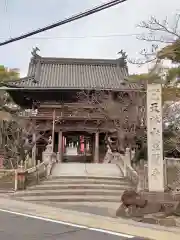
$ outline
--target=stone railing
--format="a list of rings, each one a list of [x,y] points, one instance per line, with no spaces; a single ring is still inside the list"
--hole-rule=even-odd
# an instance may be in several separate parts
[[[12,169],[8,170],[4,169],[0,169],[0,192],[9,192],[14,191],[21,190],[25,189],[28,185],[37,184],[42,178],[46,176],[46,168],[44,164],[42,163],[34,167],[27,169],[26,169],[22,166],[17,169]]]
[[[124,176],[128,178],[133,184],[137,186],[139,179],[139,177],[136,171],[132,166],[131,164],[131,160],[134,156],[135,152],[130,150],[131,149],[127,148],[126,149],[125,155],[121,155],[121,157],[124,163]]]
[[[16,170],[12,169],[0,169],[0,191],[3,192],[15,191],[15,187],[16,181],[15,182],[16,176]]]
[[[106,163],[115,163],[120,169],[125,177],[126,177],[135,185],[136,185],[138,190],[141,191],[148,190],[148,166],[146,161],[142,160],[137,164],[135,164],[131,165],[131,160],[134,156],[134,152],[130,152],[130,149],[127,148],[124,156],[118,153],[112,153],[109,148],[106,154],[104,161]],[[165,189],[169,188],[180,191],[180,159],[178,158],[165,158],[164,161],[164,179]]]
[[[117,153],[113,153],[113,159],[112,163],[114,163],[119,167],[123,174],[124,175],[125,175],[125,171],[126,167],[125,169],[125,163],[122,157],[121,158],[121,154]]]
[[[165,175],[165,184],[171,188],[174,189],[178,189],[176,188],[180,189],[180,159],[178,158],[165,158],[165,170],[166,168]]]
[[[5,192],[21,190],[26,189],[27,186],[38,184],[39,182],[45,178],[49,177],[50,173],[51,175],[51,170],[55,161],[56,161],[56,157],[54,153],[46,151],[45,151],[43,156],[44,156],[43,162],[38,161],[38,163],[36,166],[27,168],[28,167],[27,160],[27,158],[24,162],[22,161],[20,167],[19,165],[17,169],[0,169],[0,192]]]
[[[43,162],[34,167],[28,169],[23,172],[24,171],[17,173],[20,175],[22,175],[22,182],[21,180],[22,186],[18,187],[18,189],[24,189],[28,186],[37,184],[42,180],[49,177],[54,164],[55,163],[57,158],[55,153],[53,153],[52,149],[53,149],[52,145],[51,140],[49,140],[49,144],[46,146],[46,150],[44,151],[42,155],[43,159]]]
[[[19,181],[18,188],[18,190],[22,189],[26,189],[27,185],[28,186],[39,184],[39,182],[47,177],[47,168],[45,164],[43,163],[39,163],[37,166],[33,167],[21,172],[18,172],[19,179],[21,179],[21,181]]]
[[[136,187],[138,185],[139,179],[138,173],[136,172],[132,166],[128,165],[126,165],[126,175],[125,175]]]
[[[165,189],[169,188],[173,190],[178,189],[180,189],[180,159],[176,158],[165,158],[164,161],[164,181]],[[134,168],[136,171],[139,177],[138,189],[141,190],[148,190],[148,167],[147,162],[146,162],[142,160],[138,163],[140,164],[135,165]]]
[[[131,165],[131,159],[133,158],[134,154],[135,153],[129,150],[131,149],[127,148],[125,154],[123,155],[119,153],[116,152],[114,153],[113,154],[109,148],[104,159],[104,163],[115,163],[119,168],[122,172],[125,178],[126,176],[133,184],[137,186],[139,177],[138,176],[137,172],[133,168]]]
[[[137,164],[133,164],[133,170],[134,168],[138,176],[138,188],[137,186],[138,191],[140,191],[144,190],[142,191],[146,190],[144,191],[148,190],[148,168],[147,163],[142,160],[139,160],[141,161]]]

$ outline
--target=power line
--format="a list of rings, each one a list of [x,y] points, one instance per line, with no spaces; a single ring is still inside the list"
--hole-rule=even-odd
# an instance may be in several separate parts
[[[55,37],[57,36],[52,37],[54,36],[50,37],[52,36],[38,37],[29,37],[25,40],[34,40],[32,39],[39,40],[37,39],[42,40],[57,39],[77,39],[92,38],[104,38],[119,37],[130,37],[134,36],[136,37],[140,35],[138,34],[133,33],[131,34],[117,34],[101,35],[97,35],[81,36],[67,36],[57,37],[59,36]],[[2,37],[0,37],[0,39],[5,39]]]
[[[78,14],[72,16],[66,19],[55,23],[39,29],[33,31],[22,35],[14,38],[11,38],[5,41],[0,43],[0,46],[6,45],[13,42],[18,41],[23,39],[40,33],[57,27],[71,22],[75,21],[84,17],[86,17],[93,14],[109,8],[113,6],[117,5],[126,1],[128,0],[115,0],[110,2],[109,2],[96,7],[89,10],[87,10]]]

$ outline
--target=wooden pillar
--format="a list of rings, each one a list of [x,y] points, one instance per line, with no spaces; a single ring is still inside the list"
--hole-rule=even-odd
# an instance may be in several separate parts
[[[34,143],[32,150],[32,160],[33,166],[36,166],[36,133],[33,133],[32,139],[33,145]]]
[[[58,136],[58,162],[62,162],[63,158],[63,135],[61,130],[60,129]]]
[[[95,144],[94,159],[94,163],[99,163],[99,132],[96,132],[95,135]]]

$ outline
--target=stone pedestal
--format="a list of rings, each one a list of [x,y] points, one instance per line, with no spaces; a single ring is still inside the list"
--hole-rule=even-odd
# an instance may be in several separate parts
[[[164,174],[163,151],[162,130],[162,89],[161,84],[148,84],[147,87],[147,136],[148,158],[148,183],[149,191],[156,192],[163,192],[164,190]]]

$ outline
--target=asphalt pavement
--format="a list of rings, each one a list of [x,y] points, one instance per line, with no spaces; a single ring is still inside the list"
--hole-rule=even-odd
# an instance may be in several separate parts
[[[103,240],[116,240],[135,239],[133,238],[125,238],[127,237],[113,235],[108,233],[95,231],[72,226],[68,226],[61,223],[51,222],[40,219],[36,219],[28,217],[0,211],[0,239],[5,240],[11,240],[9,239],[18,240],[60,240],[58,239],[65,240],[72,240],[76,239],[79,240],[85,240],[83,239],[90,240],[94,239]]]

